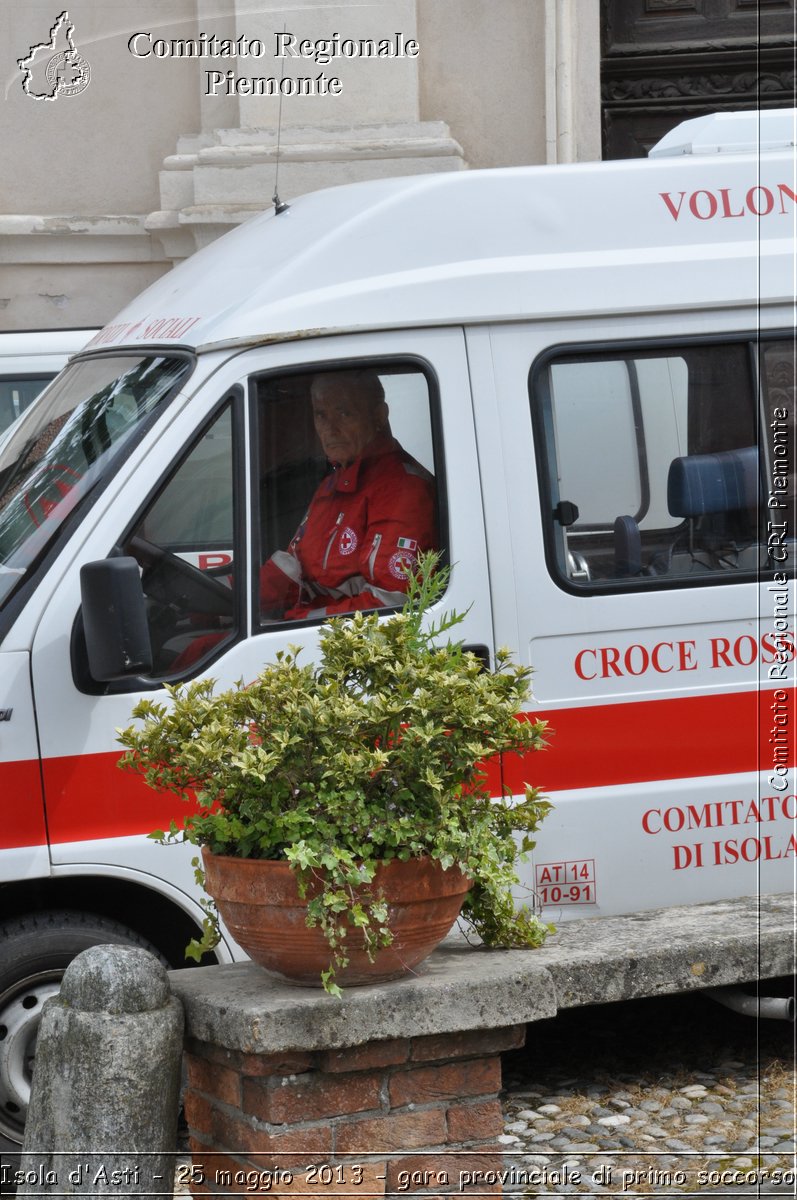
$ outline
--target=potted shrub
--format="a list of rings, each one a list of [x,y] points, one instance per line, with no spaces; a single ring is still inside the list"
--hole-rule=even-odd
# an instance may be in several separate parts
[[[494,672],[445,635],[463,619],[454,612],[424,629],[426,614],[444,593],[447,575],[432,554],[421,558],[402,610],[388,617],[360,613],[331,620],[321,628],[319,661],[303,664],[295,650],[283,653],[253,681],[219,693],[208,679],[169,689],[169,706],[143,699],[132,712],[139,724],[120,732],[124,768],[140,773],[149,785],[189,800],[193,808],[182,824],[150,835],[162,841],[185,840],[202,847],[203,867],[194,864],[232,934],[257,962],[301,982],[321,981],[329,992],[339,993],[339,984],[389,978],[415,965],[448,932],[459,910],[487,944],[540,945],[549,929],[527,905],[516,909],[512,894],[518,857],[533,846],[532,835],[550,806],[530,786],[520,803],[491,795],[484,763],[502,753],[526,753],[543,745],[543,723],[518,718],[529,690],[530,668],[511,663],[508,652],[499,651]],[[214,908],[206,901],[205,936],[187,951],[198,958],[218,937]],[[267,930],[253,935],[244,927],[255,908],[266,909]],[[432,909],[438,890],[444,893],[443,910]]]

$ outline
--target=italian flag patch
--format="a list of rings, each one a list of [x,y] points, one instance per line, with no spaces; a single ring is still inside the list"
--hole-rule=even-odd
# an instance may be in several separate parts
[[[397,545],[399,549],[406,550],[413,552],[417,551],[417,541],[409,538],[399,538],[397,541]]]

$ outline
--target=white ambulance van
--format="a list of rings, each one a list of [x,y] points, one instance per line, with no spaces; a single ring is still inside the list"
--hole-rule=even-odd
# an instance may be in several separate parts
[[[290,621],[260,610],[260,565],[288,545],[326,468],[314,431],[309,381],[356,368],[379,373],[395,438],[434,476],[440,546],[452,570],[444,606],[466,612],[463,639],[489,662],[501,644],[535,668],[532,710],[550,721],[550,747],[523,763],[504,763],[504,785],[514,792],[526,778],[554,800],[526,878],[553,922],[792,890],[796,860],[794,568],[795,543],[795,112],[724,114],[680,126],[644,161],[483,171],[382,180],[302,196],[285,211],[256,217],[188,260],[130,304],[52,384],[0,455],[0,1131],[9,1142],[21,1137],[37,1015],[71,955],[93,941],[119,939],[153,947],[174,966],[201,918],[186,846],[158,847],[144,835],[183,815],[179,804],[119,770],[117,735],[140,696],[159,697],[165,683],[207,674],[224,686],[251,676],[291,643],[312,657],[321,613]],[[80,581],[86,564],[105,564],[86,574],[142,619],[141,626],[96,624],[104,597]],[[241,955],[233,945],[220,946],[221,961]]]
[[[81,350],[95,333],[97,329],[68,329],[64,330],[29,330],[14,332],[0,332],[0,438],[66,364],[70,356]]]

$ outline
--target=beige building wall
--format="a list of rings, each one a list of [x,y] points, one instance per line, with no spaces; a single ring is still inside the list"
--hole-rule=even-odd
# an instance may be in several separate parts
[[[472,166],[489,167],[545,162],[545,77],[544,72],[545,0],[501,0],[498,6],[475,0],[419,0],[419,30],[424,50],[424,68],[421,81],[421,109],[424,115],[434,112],[451,127]]]
[[[445,120],[460,143],[471,167],[495,167],[601,159],[599,0],[501,0],[488,4],[480,0],[418,0],[418,29],[424,52],[420,89],[422,116]]]
[[[3,92],[0,131],[7,165],[0,188],[0,329],[49,328],[103,324],[144,287],[194,250],[270,204],[274,187],[279,126],[279,190],[283,199],[337,183],[411,173],[599,158],[598,0],[375,0],[369,4],[263,0],[139,0],[70,0],[67,14],[80,64],[69,64],[84,88],[38,100],[24,92],[18,60],[46,41],[62,8],[59,0],[29,0],[0,6]],[[399,32],[406,46],[417,41],[419,54],[391,59],[340,58],[327,63],[305,58],[274,58],[275,34],[286,30],[301,38],[392,38]],[[232,94],[208,73],[233,69],[240,77],[340,78],[339,94],[284,96],[262,95]],[[196,39],[200,32],[263,44],[263,56],[234,59],[158,56],[150,51],[157,40]],[[137,33],[140,56],[130,53],[129,41]]]
[[[48,39],[51,26],[63,10],[60,1],[28,0],[0,5],[0,46],[2,50],[2,99],[0,133],[6,167],[0,187],[0,329],[55,328],[101,324],[134,294],[171,267],[160,242],[145,231],[146,215],[159,206],[159,168],[183,130],[198,127],[199,113],[195,63],[176,64],[166,89],[156,75],[157,64],[136,61],[127,53],[125,31],[130,28],[132,6],[119,0],[69,0],[68,15],[75,28],[74,42],[91,67],[90,83],[80,94],[36,101],[24,93],[17,60]],[[168,32],[195,28],[195,0],[170,0]],[[139,0],[133,19],[148,26],[163,26],[163,5],[154,0]]]
[[[146,212],[158,206],[158,171],[165,155],[173,152],[178,135],[198,127],[199,107],[195,62],[173,60],[167,81],[157,60],[136,60],[125,50],[128,29],[156,29],[164,36],[186,36],[196,29],[195,0],[169,0],[168,6],[155,0],[137,0],[135,5],[122,0],[27,0],[0,5],[0,43],[8,49],[0,130],[15,169],[3,183],[3,210],[21,213],[104,215],[110,212]],[[37,42],[44,41],[54,20],[67,4],[76,46],[91,65],[91,82],[81,94],[53,101],[32,101],[23,91],[16,59]],[[169,10],[169,21],[164,24],[163,9]]]

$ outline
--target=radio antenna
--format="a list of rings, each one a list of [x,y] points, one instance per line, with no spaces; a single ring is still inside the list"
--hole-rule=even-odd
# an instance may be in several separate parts
[[[282,85],[284,80],[285,66],[285,57],[283,56],[281,65],[280,92],[278,110],[278,123],[276,152],[275,175],[274,194],[272,198],[275,214],[279,215],[289,209],[289,204],[280,200],[278,189],[278,182],[280,158],[283,91]],[[287,33],[287,24],[284,23],[283,33]]]

